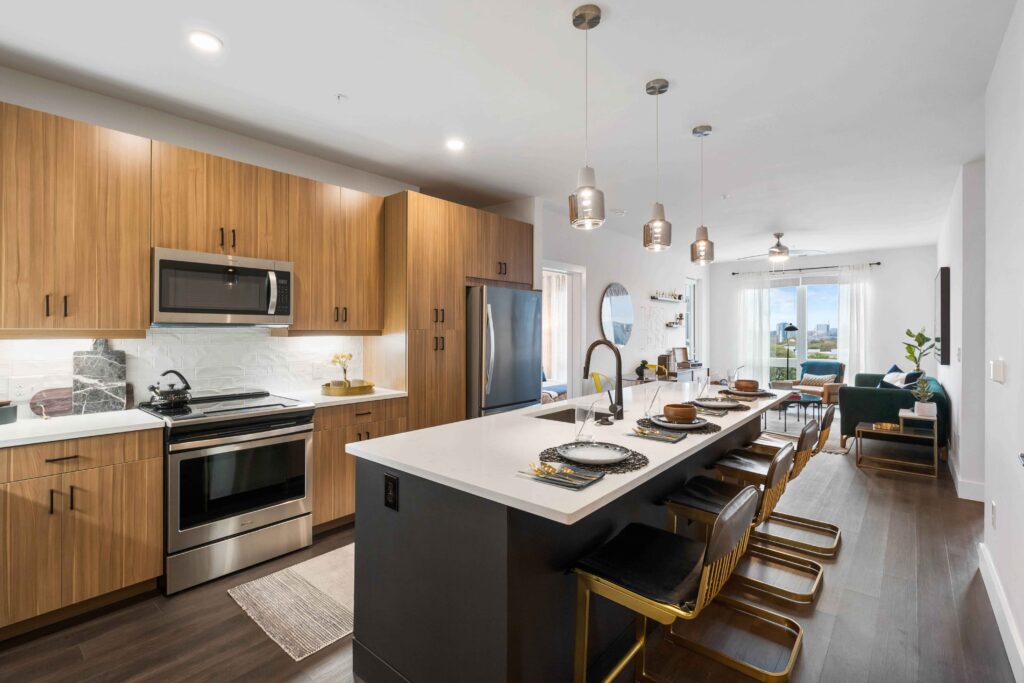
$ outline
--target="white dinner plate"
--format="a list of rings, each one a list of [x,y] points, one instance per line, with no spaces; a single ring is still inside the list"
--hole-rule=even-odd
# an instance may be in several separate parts
[[[622,446],[599,442],[574,442],[559,446],[555,449],[558,454],[567,459],[583,464],[611,464],[620,462],[630,457],[630,451]]]
[[[705,418],[697,417],[695,421],[690,423],[681,423],[671,422],[665,419],[664,415],[655,415],[650,418],[655,425],[669,429],[680,430],[691,430],[700,428],[705,426],[709,423]]]
[[[710,397],[706,398],[695,399],[693,403],[699,406],[710,409],[723,409],[739,407],[740,403],[734,399]]]

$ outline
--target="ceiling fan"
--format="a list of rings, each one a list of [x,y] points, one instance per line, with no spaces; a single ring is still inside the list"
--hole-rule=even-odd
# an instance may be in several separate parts
[[[740,261],[749,260],[767,259],[774,263],[780,263],[792,258],[825,254],[826,252],[822,250],[804,249],[792,249],[780,242],[785,233],[777,232],[772,234],[776,240],[775,244],[770,247],[767,253],[754,254],[739,258]]]

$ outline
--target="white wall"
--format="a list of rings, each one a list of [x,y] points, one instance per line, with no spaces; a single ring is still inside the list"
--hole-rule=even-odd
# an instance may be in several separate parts
[[[947,219],[940,234],[937,249],[938,266],[950,266],[950,336],[947,342],[950,350],[950,365],[938,367],[936,374],[949,396],[952,408],[949,451],[949,463],[960,497],[984,501],[984,401],[985,249],[984,160],[963,165],[951,199]]]
[[[0,101],[35,109],[125,132],[199,150],[216,155],[361,191],[384,196],[415,187],[405,183],[281,147],[157,110],[0,66]]]
[[[539,223],[534,225],[542,259],[586,267],[586,316],[585,345],[603,337],[600,325],[600,305],[603,291],[611,282],[619,282],[630,292],[634,306],[634,329],[629,343],[621,350],[624,377],[635,377],[634,370],[642,359],[656,364],[658,355],[668,352],[671,347],[684,345],[682,328],[667,329],[664,324],[684,309],[680,304],[651,301],[649,297],[657,290],[683,289],[688,276],[702,280],[698,286],[698,312],[697,337],[698,355],[707,350],[707,270],[689,262],[689,240],[693,233],[676,228],[672,249],[661,253],[648,252],[642,246],[641,225],[636,226],[635,234],[629,235],[607,226],[591,232],[576,231],[569,225],[567,208],[543,203]],[[592,370],[614,376],[614,359],[607,349],[598,349],[594,355]]]
[[[1020,637],[1024,622],[1024,468],[1017,455],[1024,450],[1024,292],[1021,275],[1021,257],[1024,252],[1024,65],[1024,3],[1017,3],[986,92],[986,242],[985,277],[986,305],[986,359],[1004,359],[1006,372],[1004,383],[986,382],[985,443],[986,496],[992,503],[986,506],[984,542],[980,549],[981,569],[1017,681],[1024,681],[1024,646]]]
[[[868,315],[866,368],[873,372],[884,372],[895,363],[905,370],[913,369],[905,358],[902,344],[907,328],[917,330],[924,325],[930,336],[933,325],[933,291],[936,272],[936,247],[927,246],[858,252],[795,259],[786,264],[789,268],[860,264],[881,261],[882,265],[871,268],[867,310]],[[712,370],[724,374],[727,369],[740,364],[740,331],[741,281],[731,273],[767,270],[767,261],[715,263],[711,267],[711,348],[710,359]],[[921,367],[930,374],[934,374],[935,362],[928,358]],[[847,382],[852,384],[854,377],[846,377]]]

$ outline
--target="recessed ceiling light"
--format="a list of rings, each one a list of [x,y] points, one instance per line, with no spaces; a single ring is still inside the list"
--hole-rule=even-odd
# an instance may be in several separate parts
[[[456,138],[450,138],[445,141],[445,146],[449,151],[456,152],[462,152],[465,148],[465,143],[462,139]]]
[[[216,53],[222,50],[223,46],[223,41],[213,34],[203,31],[191,31],[188,36],[189,41],[193,48],[206,53]]]

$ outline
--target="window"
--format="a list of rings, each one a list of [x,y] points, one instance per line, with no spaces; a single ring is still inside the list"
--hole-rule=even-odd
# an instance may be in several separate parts
[[[770,376],[771,380],[794,379],[798,377],[800,364],[806,360],[824,359],[833,360],[838,358],[839,284],[826,278],[803,279],[797,284],[773,287],[769,293],[770,321]],[[786,327],[794,327],[798,329],[787,331]]]
[[[697,306],[696,302],[697,296],[697,280],[687,277],[683,292],[684,318],[683,328],[684,336],[684,344],[688,350],[690,359],[695,360],[699,359],[698,349],[696,347],[696,340]]]

